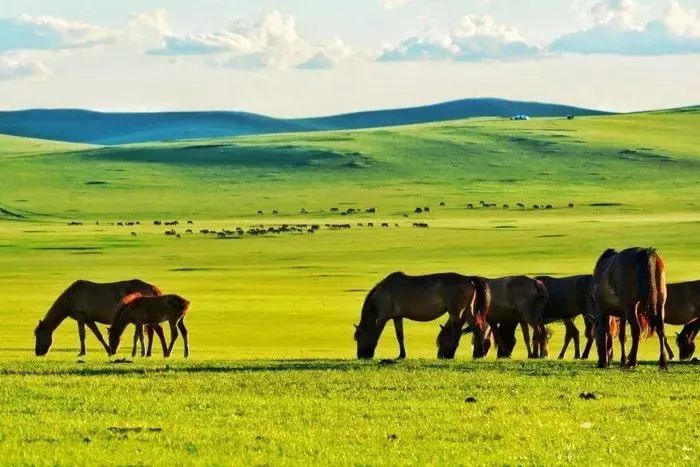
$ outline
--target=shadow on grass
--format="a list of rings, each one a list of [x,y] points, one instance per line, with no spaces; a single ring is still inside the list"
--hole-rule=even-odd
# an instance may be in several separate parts
[[[636,369],[628,369],[613,365],[607,370],[596,369],[596,361],[516,360],[494,360],[482,361],[460,360],[453,361],[417,360],[402,361],[392,365],[381,365],[378,360],[368,361],[360,361],[348,359],[306,359],[199,362],[189,362],[181,360],[161,361],[145,365],[138,360],[132,361],[119,359],[101,363],[46,361],[36,358],[26,362],[17,362],[4,368],[0,367],[0,375],[31,376],[95,376],[128,375],[189,374],[211,373],[216,374],[232,374],[288,372],[340,372],[399,371],[406,369],[413,371],[445,371],[469,373],[480,372],[507,372],[514,375],[539,377],[553,375],[576,375],[583,372],[603,375],[610,372],[627,372],[634,373]],[[669,362],[669,368],[697,366],[697,362],[686,361],[682,362]],[[644,361],[639,363],[640,368],[655,368],[658,362]]]

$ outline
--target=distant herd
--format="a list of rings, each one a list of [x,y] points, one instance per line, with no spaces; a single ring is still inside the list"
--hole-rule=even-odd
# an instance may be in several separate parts
[[[676,338],[680,359],[689,359],[695,351],[694,340],[700,328],[700,281],[666,285],[664,262],[654,249],[634,247],[622,251],[606,250],[594,265],[593,273],[561,278],[512,276],[495,279],[451,273],[411,276],[398,272],[390,274],[371,289],[364,300],[359,323],[355,325],[356,356],[360,359],[372,359],[380,337],[388,320],[393,321],[399,346],[399,359],[405,358],[403,319],[426,322],[449,314],[436,339],[438,358],[454,358],[463,335],[472,333],[472,354],[474,358],[486,357],[494,342],[498,358],[510,358],[516,342],[515,331],[520,326],[529,359],[549,356],[547,324],[563,320],[566,330],[565,341],[558,358],[563,358],[569,343],[574,342],[575,358],[587,358],[594,341],[598,355],[598,367],[608,367],[613,357],[613,337],[617,334],[620,344],[620,363],[631,368],[636,365],[640,339],[655,333],[659,340],[659,364],[662,369],[675,354],[665,338],[664,323],[685,326]],[[35,355],[47,355],[53,341],[53,332],[69,316],[77,322],[80,341],[80,356],[85,355],[86,327],[94,334],[109,355],[116,355],[124,329],[130,324],[135,324],[132,355],[148,356],[152,355],[153,335],[158,334],[164,357],[170,356],[177,337],[182,336],[185,358],[189,355],[188,331],[184,321],[190,306],[190,301],[177,295],[164,294],[155,286],[137,279],[112,283],[98,283],[82,280],[73,283],[58,297],[35,329]],[[580,315],[584,317],[586,344],[584,351],[580,351],[580,334],[573,321]],[[161,325],[164,321],[169,324],[171,336],[167,344]],[[103,337],[96,323],[108,324],[108,342]],[[631,348],[626,352],[626,329],[628,323],[631,331]],[[147,347],[143,342],[146,329]]]
[[[352,228],[353,224],[347,223],[332,223],[320,224],[298,223],[282,223],[268,225],[262,224],[245,227],[237,227],[230,229],[200,229],[198,233],[205,236],[210,236],[220,239],[225,239],[246,236],[264,236],[282,234],[297,234],[304,233],[313,234],[320,230],[322,226],[329,230],[347,230]],[[327,210],[319,210],[320,214],[329,213],[333,215],[348,216],[363,214],[377,214],[377,208],[373,207],[361,209],[353,208],[341,209],[337,207],[333,207]],[[170,227],[162,232],[166,237],[182,238],[183,233],[174,229],[182,223],[177,220],[153,220],[151,225]],[[483,208],[481,209],[498,208],[499,204],[480,200],[478,204],[470,203],[465,204],[465,209]],[[144,225],[140,220],[110,222],[105,224],[120,227],[132,227]],[[428,206],[417,206],[411,212],[415,215],[430,213],[432,209]],[[547,210],[554,209],[553,204],[533,204],[531,209],[536,210],[543,209]],[[383,228],[400,227],[400,223],[377,222],[376,225]],[[420,229],[430,228],[428,222],[413,222],[410,226]],[[353,226],[370,228],[375,227],[374,222],[356,222]],[[81,221],[68,221],[67,226],[81,226],[86,225]],[[184,232],[185,236],[196,233],[192,228],[188,228]],[[307,215],[311,213],[303,207],[299,212],[300,215]],[[515,205],[522,210],[526,209],[526,205],[519,202]],[[501,204],[501,209],[510,209],[510,204]],[[265,216],[264,210],[257,210],[257,216]],[[271,210],[272,216],[279,216],[280,212],[276,210]],[[131,230],[130,234],[133,238],[138,236],[137,232]],[[601,206],[609,203],[594,203],[590,206]],[[447,203],[443,201],[438,204],[442,208],[446,207]],[[191,226],[195,223],[191,220],[187,220],[186,225]],[[409,210],[403,213],[404,218],[409,218]],[[574,203],[568,203],[567,208],[574,208]],[[97,221],[95,225],[104,225]]]

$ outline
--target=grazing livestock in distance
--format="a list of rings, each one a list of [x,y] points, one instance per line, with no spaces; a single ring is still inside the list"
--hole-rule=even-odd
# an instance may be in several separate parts
[[[423,209],[419,207],[416,207],[414,211],[414,213],[419,214],[423,212]]]
[[[80,351],[78,356],[85,356],[85,327],[91,330],[110,355],[110,348],[103,338],[96,323],[111,324],[118,306],[123,298],[128,295],[137,292],[145,295],[162,295],[157,287],[137,279],[110,283],[96,283],[84,280],[79,280],[70,285],[65,291],[61,293],[44,317],[38,324],[34,331],[35,339],[35,354],[40,357],[47,354],[53,342],[53,332],[65,319],[69,317],[77,321],[80,341]],[[157,325],[147,328],[148,336],[148,353],[150,357],[154,330],[158,334],[165,354],[166,348],[162,328]]]
[[[454,273],[445,273],[420,276],[409,276],[399,272],[391,274],[374,286],[366,297],[362,309],[360,323],[355,326],[354,340],[357,344],[357,359],[372,359],[379,339],[388,320],[393,320],[400,351],[398,359],[406,358],[403,330],[403,318],[415,321],[427,322],[438,318],[446,313],[450,315],[441,347],[443,353],[437,355],[442,358],[452,358],[458,345],[463,324],[468,323],[475,328],[477,336],[474,348],[474,357],[484,356],[489,347],[486,338],[489,330],[484,316],[489,307],[490,298],[488,288],[483,280]]]
[[[653,248],[643,248],[635,247],[618,252],[613,249],[606,250],[597,261],[593,275],[593,292],[594,310],[598,356],[598,367],[604,368],[609,366],[609,343],[612,338],[610,331],[610,316],[619,317],[621,321],[620,329],[622,346],[621,353],[621,364],[630,367],[636,366],[639,342],[642,335],[649,336],[655,331],[659,339],[659,367],[666,369],[666,363],[664,323],[665,313],[664,309],[667,293],[665,275],[665,267],[662,259]],[[632,335],[632,343],[628,360],[624,348],[625,321],[629,322]]]
[[[468,205],[467,203],[467,207],[468,209],[472,209],[474,208],[473,204],[469,203]]]
[[[139,293],[134,293],[123,298],[115,314],[113,323],[109,330],[109,346],[112,355],[116,354],[119,346],[121,336],[127,324],[133,324],[137,327],[132,354],[135,356],[137,338],[140,343],[143,357],[143,325],[158,325],[162,322],[168,321],[171,332],[171,340],[164,357],[170,357],[174,344],[178,336],[178,328],[182,335],[184,343],[184,356],[189,357],[188,332],[184,322],[184,318],[190,307],[190,302],[182,297],[174,295],[145,296]]]
[[[517,207],[524,209],[525,207],[526,206],[522,203],[517,203]]]

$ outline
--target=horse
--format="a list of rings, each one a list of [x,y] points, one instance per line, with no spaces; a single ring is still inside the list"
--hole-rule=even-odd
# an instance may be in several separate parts
[[[162,295],[157,287],[137,279],[131,280],[109,283],[97,283],[84,280],[79,280],[71,284],[55,301],[44,317],[38,324],[34,331],[35,339],[35,354],[40,357],[47,354],[53,342],[53,332],[65,319],[69,317],[77,321],[80,341],[80,351],[78,356],[86,355],[85,342],[85,326],[91,330],[103,346],[109,355],[110,348],[103,338],[96,323],[111,324],[113,320],[115,311],[124,296],[137,292],[146,295]],[[159,336],[164,354],[166,350],[164,334],[160,325],[147,327],[148,339],[148,349],[147,356],[151,355],[153,336],[154,332]]]
[[[630,367],[636,366],[639,342],[642,335],[647,337],[656,332],[659,339],[659,366],[664,370],[667,366],[665,349],[666,343],[664,329],[665,305],[667,293],[664,262],[655,249],[635,247],[618,252],[613,249],[608,249],[600,256],[594,268],[592,294],[596,332],[596,344],[598,352],[598,368],[605,368],[609,366],[610,334],[610,316],[618,316],[620,321],[621,364]],[[632,344],[628,359],[625,354],[624,339],[626,322],[629,322],[632,335]]]
[[[580,333],[573,320],[579,315],[583,315],[586,328],[585,335],[587,339],[586,349],[590,349],[594,339],[590,329],[592,325],[591,317],[592,313],[591,290],[593,278],[590,274],[557,278],[546,276],[538,276],[534,279],[542,281],[547,289],[549,296],[543,311],[543,323],[547,324],[562,319],[565,326],[565,340],[558,358],[563,359],[570,342],[574,342],[574,358],[578,360],[581,356],[580,349]]]
[[[477,331],[478,337],[474,347],[475,358],[484,355],[484,341],[488,331],[488,327],[484,317],[489,308],[490,296],[488,286],[481,278],[465,276],[455,273],[442,273],[419,276],[409,276],[401,272],[394,272],[382,280],[371,289],[364,300],[359,324],[355,325],[354,339],[357,344],[357,359],[373,359],[379,339],[388,320],[393,320],[400,351],[398,359],[406,359],[406,351],[404,345],[403,318],[421,322],[433,321],[448,312],[448,325],[443,337],[444,341],[441,346],[442,352],[437,353],[439,358],[452,358],[459,343],[463,322],[469,322]]]
[[[491,291],[491,305],[486,318],[495,340],[499,358],[506,358],[511,355],[515,342],[514,332],[519,324],[521,327],[529,358],[535,358],[547,355],[546,338],[546,333],[543,322],[543,312],[548,296],[547,289],[541,281],[525,276],[510,276],[501,278],[485,280]],[[530,344],[529,326],[534,328],[534,349]],[[467,333],[472,331],[472,327],[468,327],[461,332]]]
[[[679,350],[679,359],[686,360],[692,357],[695,349],[694,339],[700,330],[700,280],[686,282],[668,284],[667,289],[668,295],[665,308],[665,322],[669,324],[678,325],[684,325],[682,331],[676,335],[676,340]]]
[[[133,323],[136,327],[136,334],[134,340],[134,350],[137,338],[141,343],[143,353],[143,325],[155,325],[165,321],[169,322],[171,333],[171,340],[164,357],[170,357],[175,342],[178,336],[178,328],[182,334],[184,345],[184,356],[189,357],[189,350],[188,331],[184,322],[184,318],[190,307],[190,302],[181,296],[171,295],[148,296],[137,292],[123,298],[115,313],[113,322],[109,329],[109,346],[113,356],[117,352],[122,334],[127,325]]]

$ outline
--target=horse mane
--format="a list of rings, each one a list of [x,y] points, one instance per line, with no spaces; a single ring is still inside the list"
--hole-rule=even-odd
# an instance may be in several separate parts
[[[130,294],[129,294],[122,298],[121,303],[121,305],[128,305],[137,299],[143,297],[144,295],[143,293],[139,292],[135,292]],[[119,307],[122,308],[121,306]]]
[[[368,293],[363,303],[360,320],[358,327],[364,329],[369,327],[368,324],[375,322],[378,314],[372,302],[372,296],[376,291],[388,278],[392,276],[397,273],[393,273],[385,279],[376,284]]]
[[[613,256],[617,254],[618,253],[615,249],[611,248],[607,248],[601,255],[595,264],[594,273],[595,274],[598,272],[600,267]]]
[[[71,293],[76,284],[77,283],[73,283],[60,294],[56,299],[44,316],[39,322],[37,329],[45,329],[52,332],[68,315],[70,311],[70,299]]]

